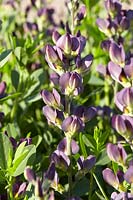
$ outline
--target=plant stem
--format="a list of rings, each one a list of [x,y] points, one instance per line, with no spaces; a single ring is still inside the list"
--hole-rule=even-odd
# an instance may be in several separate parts
[[[104,191],[99,182],[99,181],[94,173],[93,172],[93,176],[101,192],[105,199],[105,200],[109,200]]]
[[[74,24],[74,4],[73,0],[71,0],[72,5],[71,14],[71,30],[73,36],[74,34],[75,27]]]
[[[70,164],[68,170],[68,181],[69,187],[68,194],[68,198],[72,197],[71,196],[72,190],[72,167],[71,163],[72,165],[71,160],[71,140],[72,140],[70,135],[66,134],[67,146],[67,155],[68,155],[70,160]]]
[[[90,176],[91,176],[90,179],[90,184],[89,193],[88,200],[90,200],[92,195],[93,183],[93,173],[91,173]]]

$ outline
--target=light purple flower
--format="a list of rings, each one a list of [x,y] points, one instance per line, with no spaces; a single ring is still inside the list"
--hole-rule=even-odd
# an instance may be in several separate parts
[[[103,175],[104,180],[110,185],[114,187],[116,189],[120,188],[119,187],[119,182],[118,177],[114,174],[112,170],[108,168],[107,168],[105,169],[104,169],[102,173]]]
[[[83,171],[87,172],[92,169],[93,165],[94,166],[96,162],[96,157],[92,155],[88,156],[86,159],[82,156],[80,156],[77,162],[78,166],[79,171],[80,170],[84,170]]]
[[[74,111],[74,115],[75,115],[80,118],[81,118],[83,122],[87,122],[94,118],[95,117],[97,113],[97,109],[94,107],[87,107],[83,106],[80,106],[76,107]]]
[[[124,47],[121,45],[116,44],[118,43],[112,42],[111,42],[109,50],[109,54],[112,61],[116,64],[121,66],[122,67],[126,66],[125,65],[125,54]]]
[[[66,170],[69,166],[70,164],[70,160],[68,156],[63,152],[58,150],[56,150],[52,153],[51,157],[51,161],[55,163],[55,165],[61,168]]]
[[[57,147],[58,150],[64,152],[67,156],[67,142],[66,137],[62,139],[59,143]],[[79,145],[77,144],[75,140],[72,139],[71,142],[71,150],[72,154],[74,154],[78,153],[79,149]]]
[[[67,72],[62,75],[61,76],[59,82],[62,92],[63,93],[66,95],[69,95],[67,96],[72,95],[77,96],[78,94],[82,92],[83,87],[82,83],[82,79],[80,75],[78,73],[74,72]]]
[[[129,166],[129,167],[125,173],[124,175],[124,179],[129,183],[132,184],[133,182],[133,166]]]
[[[127,140],[132,140],[133,138],[133,118],[129,116],[123,115],[114,115],[112,118],[112,127],[122,136]]]
[[[127,157],[127,153],[126,152],[121,144],[116,145],[114,144],[108,143],[107,146],[107,154],[110,159],[111,160],[117,163],[124,165],[126,162]]]
[[[133,113],[133,87],[128,87],[130,88],[125,88],[118,92],[117,93],[115,97],[115,103],[118,108],[123,112],[126,114],[131,115],[132,117]]]
[[[75,133],[78,133],[83,130],[84,126],[84,124],[82,120],[78,117],[73,115],[74,116],[70,116],[66,118],[63,122],[61,126],[62,130],[67,134],[67,133],[73,136]]]

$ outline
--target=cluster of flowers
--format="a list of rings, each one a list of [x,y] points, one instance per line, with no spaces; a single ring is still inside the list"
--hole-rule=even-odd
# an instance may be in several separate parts
[[[118,108],[124,114],[120,115],[113,115],[112,120],[112,126],[130,145],[132,150],[133,128],[133,55],[129,52],[125,53],[124,46],[124,39],[122,35],[124,31],[129,29],[131,23],[133,18],[133,10],[123,10],[121,5],[118,1],[110,0],[105,0],[105,7],[108,13],[108,19],[98,19],[97,22],[100,30],[110,37],[108,40],[103,41],[101,46],[104,50],[108,51],[111,61],[110,60],[108,64],[106,69],[101,66],[97,69],[101,72],[100,73],[107,77],[108,76],[112,78],[118,85],[118,83],[124,88],[115,94],[115,103]],[[107,182],[120,192],[121,194],[113,193],[111,197],[113,199],[122,199],[126,196],[128,200],[133,198],[132,194],[128,193],[127,186],[124,187],[122,184],[126,181],[131,184],[132,165],[131,163],[127,165],[126,161],[127,155],[123,147],[119,143],[118,145],[108,144],[107,147],[107,152],[110,159],[115,162],[119,165],[123,166],[123,172],[119,172],[119,171],[114,174],[111,169],[106,168],[103,172],[103,176],[106,182]],[[128,185],[129,190],[131,191],[131,186]]]
[[[73,139],[77,133],[83,131],[86,122],[91,120],[96,114],[96,108],[93,107],[75,106],[72,105],[72,99],[83,91],[83,78],[84,74],[88,72],[93,59],[93,55],[88,55],[82,58],[81,54],[84,49],[86,43],[86,39],[79,32],[75,35],[72,35],[70,31],[61,36],[57,31],[54,31],[52,36],[55,46],[50,45],[46,45],[45,49],[46,55],[46,60],[49,66],[55,73],[50,75],[50,79],[54,84],[54,86],[58,89],[53,88],[52,92],[45,90],[41,90],[41,95],[46,106],[43,107],[43,112],[49,124],[56,126],[62,130],[66,136],[58,145],[56,150],[52,153],[51,158],[50,166],[53,165],[60,168],[64,171],[68,172],[68,178],[70,175],[70,169],[72,166],[71,156],[79,151],[79,147]],[[86,173],[93,167],[96,161],[95,156],[91,155],[86,158],[82,156],[77,160],[78,166],[79,171]],[[81,173],[77,173],[74,177],[78,177]],[[70,191],[69,198],[70,200],[72,197],[72,195]],[[57,90],[60,90],[61,96]],[[78,199],[76,196],[72,199]],[[54,187],[54,189],[58,189]]]

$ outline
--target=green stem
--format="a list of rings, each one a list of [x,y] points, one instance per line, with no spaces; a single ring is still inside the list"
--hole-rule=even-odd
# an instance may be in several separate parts
[[[109,200],[104,191],[100,184],[98,179],[94,173],[93,172],[93,176],[101,192],[105,199],[105,200]]]
[[[93,174],[91,173],[90,177],[91,175],[90,179],[90,183],[89,192],[88,200],[90,200],[92,195],[93,183]]]

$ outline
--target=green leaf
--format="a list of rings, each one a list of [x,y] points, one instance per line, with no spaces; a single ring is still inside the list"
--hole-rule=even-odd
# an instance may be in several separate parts
[[[84,156],[85,157],[87,157],[87,153],[85,145],[83,141],[83,136],[81,132],[79,135],[79,140],[82,153]]]
[[[22,143],[19,146],[21,145],[21,147],[17,147],[20,149],[17,149],[13,162],[13,166],[14,167],[10,168],[9,173],[13,176],[15,177],[18,176],[23,173],[25,168],[28,165],[29,161],[29,160],[32,161],[33,164],[34,159],[32,159],[30,158],[33,158],[33,154],[34,156],[36,152],[36,148],[35,145],[32,145],[24,146],[25,144],[25,142]]]
[[[41,142],[42,140],[42,136],[38,135],[32,138],[32,142],[36,147],[37,148]]]
[[[19,81],[19,74],[16,70],[12,70],[11,72],[11,76],[12,82],[13,85],[16,90],[16,92],[18,87]]]
[[[21,55],[22,47],[16,47],[14,53],[18,60],[20,61],[21,57]]]
[[[15,138],[19,137],[17,136],[20,135],[20,131],[18,125],[14,123],[9,123],[6,127],[6,128],[8,135],[9,136]]]
[[[77,182],[75,186],[74,185],[73,194],[76,196],[81,196],[85,195],[88,191],[89,186],[89,182],[87,178],[84,177],[84,178]]]
[[[1,103],[8,100],[8,99],[12,99],[20,96],[22,93],[18,92],[16,93],[15,93],[11,95],[9,95],[1,99],[0,98],[0,103]]]
[[[1,133],[0,134],[0,167],[3,169],[8,169],[6,168],[10,167],[12,159],[13,153],[13,148],[11,143],[9,139],[5,134]]]
[[[96,146],[96,143],[94,139],[91,135],[86,135],[88,136],[83,135],[83,141],[86,146],[92,148],[93,150]]]
[[[0,56],[0,68],[4,66],[8,60],[9,60],[12,53],[12,52],[11,48],[10,50],[7,50],[3,52]]]
[[[109,157],[107,156],[106,149],[104,149],[100,154],[97,161],[96,165],[105,165],[109,163],[110,161]]]
[[[100,78],[93,75],[92,75],[88,82],[90,85],[94,85],[98,86],[96,85],[103,86],[104,84],[104,80],[100,79]]]

